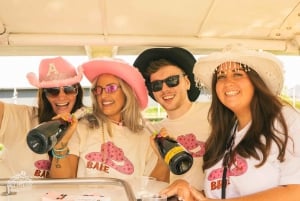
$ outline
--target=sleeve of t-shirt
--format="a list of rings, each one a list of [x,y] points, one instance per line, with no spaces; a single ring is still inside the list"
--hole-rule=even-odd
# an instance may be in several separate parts
[[[290,138],[289,138],[285,156],[285,161],[281,163],[280,164],[281,174],[280,183],[281,185],[294,184],[300,184],[300,113],[292,108],[288,108],[286,107],[283,111],[284,113],[288,128],[288,130]]]

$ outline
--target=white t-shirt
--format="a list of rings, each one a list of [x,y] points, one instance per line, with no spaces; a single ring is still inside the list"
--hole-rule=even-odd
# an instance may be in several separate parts
[[[113,124],[112,129],[112,137],[109,136],[105,124],[103,131],[101,127],[98,129],[91,129],[87,127],[86,120],[81,120],[78,125],[77,130],[69,141],[68,146],[70,150],[70,153],[80,157],[78,166],[77,177],[114,177],[122,179],[127,179],[136,176],[149,175],[156,164],[157,158],[150,145],[150,133],[145,130],[139,133],[133,133],[126,127]]]
[[[170,183],[177,179],[184,179],[199,190],[203,190],[203,186],[204,174],[202,168],[203,160],[203,156],[205,152],[205,142],[207,139],[210,131],[210,127],[207,118],[208,111],[211,103],[205,102],[193,102],[191,108],[185,114],[178,118],[172,120],[167,118],[156,124],[157,128],[165,127],[170,135],[174,137],[177,141],[185,147],[185,149],[191,153],[193,157],[193,165],[189,171],[181,175],[176,175],[170,172]]]
[[[28,147],[26,138],[29,131],[38,124],[37,108],[23,105],[9,104],[4,103],[4,111],[2,123],[0,130],[0,143],[4,145],[4,150],[0,157],[0,178],[9,178],[17,175],[21,173],[25,173],[28,177],[37,178],[45,177],[48,175],[50,167],[50,162],[48,154],[36,154]]]
[[[233,198],[255,193],[281,185],[294,184],[300,184],[300,114],[290,107],[283,107],[283,113],[286,120],[290,139],[289,139],[285,156],[285,161],[281,163],[277,158],[278,154],[278,150],[277,145],[273,142],[269,156],[263,166],[254,167],[260,162],[252,158],[246,159],[236,155],[236,166],[232,166],[228,171],[229,179],[226,190],[226,198]],[[221,195],[221,185],[223,169],[221,160],[215,165],[205,171],[205,193],[208,198],[216,198],[220,199]],[[249,123],[246,127],[236,133],[235,146],[241,141],[249,128],[251,123]],[[279,124],[275,124],[277,129]]]

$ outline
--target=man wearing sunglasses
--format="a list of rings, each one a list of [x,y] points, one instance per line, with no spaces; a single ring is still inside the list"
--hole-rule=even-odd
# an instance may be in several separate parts
[[[201,91],[196,86],[193,73],[193,68],[196,60],[192,54],[185,49],[176,47],[174,48],[153,48],[143,51],[137,58],[134,63],[134,66],[137,67],[142,74],[149,92],[150,97],[160,104],[164,108],[167,113],[167,117],[156,124],[157,128],[165,127],[170,135],[176,139],[180,143],[192,154],[194,160],[192,168],[186,173],[182,175],[175,175],[167,171],[168,179],[170,183],[177,179],[184,179],[200,190],[202,190],[203,173],[202,170],[202,157],[205,151],[204,143],[208,137],[209,131],[209,125],[207,119],[207,115],[209,107],[209,103],[207,103],[196,101]],[[162,171],[162,175],[166,173]],[[194,175],[200,175],[197,177]]]
[[[28,147],[26,139],[28,131],[30,130],[39,124],[50,120],[58,114],[68,114],[72,113],[83,106],[83,91],[79,82],[82,80],[82,73],[77,73],[75,67],[61,57],[60,57],[42,59],[39,66],[39,74],[38,78],[34,73],[28,73],[27,77],[30,84],[38,88],[38,94],[37,107],[33,106],[5,103],[0,101],[0,143],[4,148],[3,154],[0,157],[0,178],[9,178],[24,172],[31,178],[41,178],[48,177],[50,166],[50,160],[48,154],[36,154]]]

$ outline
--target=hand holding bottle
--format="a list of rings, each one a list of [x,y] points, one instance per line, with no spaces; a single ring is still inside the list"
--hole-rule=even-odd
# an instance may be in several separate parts
[[[166,129],[162,128],[159,133],[155,136],[154,141],[160,154],[164,160],[166,164],[168,164],[171,172],[177,175],[179,175],[183,174],[188,171],[191,167],[193,163],[193,158],[190,153],[185,150],[185,148],[174,139],[169,136]]]
[[[79,119],[78,118],[76,115],[68,113],[62,113],[60,114],[59,114],[52,118],[52,120],[62,120],[66,122],[67,122],[68,126],[66,129],[65,134],[64,132],[63,138],[68,139],[69,139],[74,132],[75,132],[78,122]]]
[[[162,155],[161,155],[159,150],[158,148],[155,140],[158,133],[162,136],[164,137],[168,136],[168,134],[165,128],[163,128],[158,132],[156,132],[152,134],[150,138],[151,138],[150,141],[151,146],[154,151],[159,159],[163,161],[164,161],[164,159]]]
[[[40,124],[31,130],[29,132],[27,136],[27,143],[31,150],[37,153],[41,154],[46,153],[50,150],[56,145],[58,141],[60,141],[65,134],[66,134],[64,141],[68,141],[74,132],[76,128],[79,119],[89,112],[91,112],[89,108],[84,107],[79,109],[71,115],[67,113],[60,114],[54,117],[53,120],[46,122]]]

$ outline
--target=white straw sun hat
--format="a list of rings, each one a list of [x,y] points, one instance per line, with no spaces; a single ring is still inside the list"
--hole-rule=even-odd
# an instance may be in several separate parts
[[[207,89],[211,91],[211,87],[212,77],[215,70],[218,66],[226,62],[236,62],[248,65],[252,69],[256,71],[266,84],[271,91],[276,95],[280,94],[283,87],[284,77],[283,66],[280,60],[274,55],[270,53],[264,51],[250,50],[239,44],[227,45],[222,51],[212,53],[207,56],[199,58],[195,65],[194,70],[195,80],[198,85],[204,85]]]

